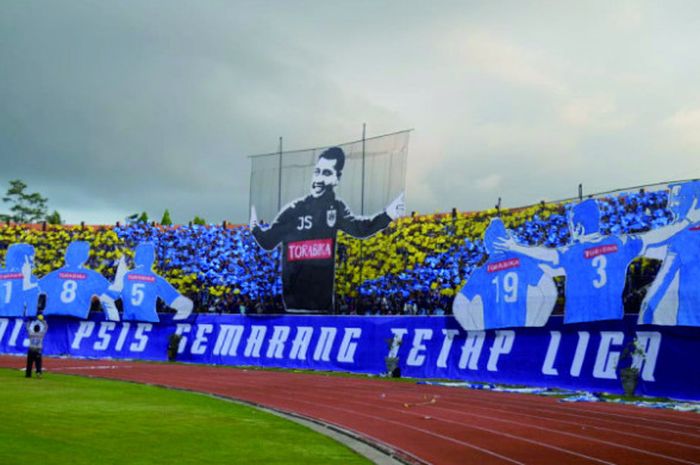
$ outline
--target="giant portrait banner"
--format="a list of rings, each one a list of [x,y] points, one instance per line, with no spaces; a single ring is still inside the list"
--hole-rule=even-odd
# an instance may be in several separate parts
[[[649,395],[700,400],[700,359],[691,355],[700,353],[700,328],[638,325],[632,316],[616,321],[570,324],[563,324],[562,316],[553,316],[542,328],[518,328],[483,331],[464,331],[453,317],[362,317],[290,316],[194,315],[185,320],[172,320],[172,314],[160,315],[160,323],[107,321],[103,315],[94,314],[87,320],[58,317],[49,317],[50,330],[45,340],[44,354],[121,359],[166,360],[168,341],[173,333],[181,334],[178,361],[210,364],[343,371],[378,375],[386,371],[384,358],[390,354],[389,340],[401,341],[396,352],[403,375],[413,377],[479,381],[613,392],[621,392],[618,367],[632,360],[620,361],[625,347],[635,338],[644,355],[636,358],[635,363],[640,369],[640,392]],[[18,318],[0,318],[0,353],[21,355],[26,353],[27,344],[24,321]]]
[[[336,192],[353,212],[360,214],[371,214],[382,210],[392,199],[405,190],[405,184],[410,130],[333,145],[342,149],[345,154],[345,165],[343,169],[342,181],[338,186]],[[251,156],[250,195],[250,206],[255,206],[260,219],[270,223],[283,206],[307,194],[313,175],[314,167],[320,154],[331,146],[285,151]]]
[[[272,190],[276,178],[266,170],[259,168],[261,163],[267,165],[266,156],[253,157],[253,169],[251,178],[251,207],[250,226],[253,237],[262,248],[268,250],[279,248],[281,252],[282,294],[285,311],[295,313],[332,313],[334,308],[335,286],[335,255],[338,230],[361,240],[382,230],[405,213],[404,192],[408,131],[326,148],[279,154],[276,181],[278,197],[273,220],[265,222],[259,215],[269,210],[269,199],[254,195],[252,189],[262,186]],[[290,179],[292,196],[282,195],[284,181]],[[255,179],[257,173],[263,172],[266,179]],[[291,168],[302,170],[297,174],[290,172]],[[263,202],[263,211],[255,201]]]

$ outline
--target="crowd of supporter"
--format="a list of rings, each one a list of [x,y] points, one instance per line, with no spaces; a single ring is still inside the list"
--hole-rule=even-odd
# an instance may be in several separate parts
[[[384,231],[368,239],[359,240],[340,233],[338,238],[336,276],[336,314],[383,314],[438,315],[450,313],[453,298],[473,270],[485,261],[487,256],[481,238],[492,216],[499,215],[519,243],[556,247],[568,244],[567,210],[572,203],[542,203],[523,209],[469,213],[453,211],[445,214],[422,215],[414,214],[395,221]],[[36,249],[35,274],[40,277],[63,265],[63,252],[72,240],[86,240],[92,245],[88,266],[110,279],[114,276],[117,260],[123,255],[131,259],[135,245],[143,241],[154,242],[157,253],[156,271],[195,302],[195,310],[201,312],[258,313],[282,313],[279,250],[268,252],[258,247],[247,226],[216,225],[167,227],[143,222],[111,227],[81,226],[0,225],[0,253],[3,257],[8,244],[19,242],[31,243]],[[602,219],[601,229],[604,234],[623,234],[640,233],[668,224],[672,216],[666,207],[667,195],[665,191],[647,192],[642,191],[599,198]],[[627,310],[637,310],[645,289],[658,269],[658,262],[639,258],[631,264],[625,298]],[[556,282],[561,289],[563,281],[559,278]]]

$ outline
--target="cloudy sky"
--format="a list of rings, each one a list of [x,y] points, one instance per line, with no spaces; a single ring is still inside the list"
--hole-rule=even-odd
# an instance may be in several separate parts
[[[110,223],[144,210],[158,220],[167,207],[177,223],[199,215],[210,221],[247,222],[250,154],[274,151],[281,135],[289,149],[325,145],[357,139],[365,122],[370,136],[412,127],[407,179],[407,209],[424,212],[485,209],[501,197],[506,208],[574,196],[580,182],[589,193],[670,180],[700,177],[700,7],[696,2],[428,1],[61,1],[1,0],[0,5],[0,192],[5,192],[9,180],[20,178],[49,198],[49,210],[58,210],[67,222]]]

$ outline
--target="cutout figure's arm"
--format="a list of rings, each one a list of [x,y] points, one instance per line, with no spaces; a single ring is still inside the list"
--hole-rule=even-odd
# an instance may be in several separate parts
[[[343,202],[340,202],[343,211],[338,213],[340,216],[337,221],[339,221],[338,228],[348,234],[356,238],[367,238],[386,228],[392,222],[392,218],[386,210],[371,217],[355,216]],[[398,211],[398,206],[394,206],[392,212],[395,213]]]
[[[641,304],[639,319],[639,324],[650,324],[654,323],[659,324],[659,315],[654,315],[650,313],[650,308],[661,315],[664,312],[659,312],[659,306],[667,294],[677,276],[681,266],[681,261],[679,256],[674,253],[670,253],[664,260],[654,280],[649,287]],[[677,324],[675,322],[666,324]]]
[[[38,287],[38,281],[31,279],[33,278],[32,273],[32,266],[28,257],[25,256],[24,262],[21,269],[21,272],[23,276],[23,290],[26,291]]]
[[[125,256],[123,256],[119,259],[115,276],[113,283],[110,285],[109,290],[115,293],[119,294],[123,290],[124,282],[124,278],[125,274],[129,271],[126,261]]]
[[[558,295],[556,286],[550,276],[544,273],[536,286],[527,285],[526,326],[531,327],[540,327],[545,325],[549,318],[555,306]]]
[[[675,223],[659,228],[650,231],[639,236],[642,241],[642,250],[641,254],[646,254],[647,249],[657,248],[665,246],[666,241],[692,224],[700,222],[700,208],[698,208],[698,200],[696,197],[686,217]]]
[[[180,320],[185,319],[191,315],[193,308],[193,301],[186,297],[181,295],[168,305],[177,311],[173,319],[176,320]]]
[[[38,301],[40,293],[40,289],[37,284],[34,287],[28,290],[24,290],[23,302],[24,312],[24,316],[29,317],[34,317],[37,315],[38,307]]]
[[[505,252],[515,252],[520,254],[549,264],[555,266],[559,265],[559,253],[557,249],[541,247],[531,247],[518,244],[516,242],[512,237],[498,239],[494,243],[494,249]]]
[[[156,279],[158,292],[158,296],[170,307],[177,311],[173,319],[176,320],[180,320],[188,318],[192,312],[193,308],[193,301],[183,295],[172,285],[163,278],[157,275]]]
[[[114,301],[111,297],[106,294],[102,294],[98,297],[102,305],[104,313],[106,318],[111,321],[119,321],[119,313]]]
[[[257,218],[255,207],[251,207],[251,213],[250,226],[253,236],[258,244],[265,250],[272,250],[288,236],[293,231],[296,226],[293,215],[294,203],[279,213],[272,224],[267,228],[263,229],[260,225]]]
[[[98,297],[105,315],[105,319],[112,321],[120,321],[118,310],[115,304],[115,299],[108,294],[111,292],[109,284],[107,280],[99,274],[100,281],[105,281],[100,287],[103,291]]]
[[[386,207],[385,212],[391,219],[393,221],[405,215],[405,201],[404,194],[402,191],[396,199],[395,199]]]
[[[480,295],[477,295],[472,299],[467,298],[461,291],[455,298],[453,304],[453,313],[456,319],[464,330],[482,330],[485,328],[484,315],[484,307],[482,299]]]

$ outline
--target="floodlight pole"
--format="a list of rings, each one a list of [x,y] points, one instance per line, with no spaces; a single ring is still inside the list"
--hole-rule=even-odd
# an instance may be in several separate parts
[[[361,215],[365,216],[364,215],[364,208],[365,186],[365,175],[366,153],[366,123],[363,123],[362,136],[362,168],[361,199]]]
[[[281,196],[282,173],[282,166],[283,144],[283,137],[279,136],[279,149],[278,172],[278,202],[277,211],[279,212],[281,209],[281,200],[282,194]]]
[[[364,206],[365,184],[365,176],[366,146],[366,123],[363,123],[362,134],[362,170],[361,197],[361,215],[364,216]],[[360,239],[360,277],[359,282],[361,286],[363,279],[364,264],[363,245],[364,241]]]

